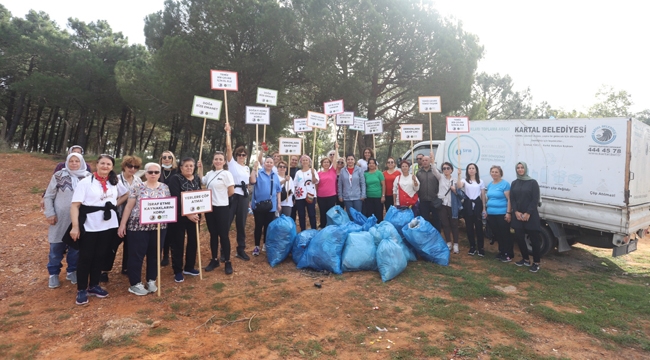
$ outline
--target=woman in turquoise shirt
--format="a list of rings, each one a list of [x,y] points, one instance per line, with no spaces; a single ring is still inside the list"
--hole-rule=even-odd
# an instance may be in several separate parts
[[[486,208],[488,224],[499,244],[499,253],[496,258],[504,262],[509,262],[512,260],[514,243],[510,233],[511,207],[509,195],[510,191],[510,183],[502,179],[503,171],[500,166],[492,166],[489,171],[493,181],[487,184],[487,199]]]
[[[366,187],[365,213],[363,214],[366,216],[370,216],[374,214],[378,222],[383,221],[383,204],[385,200],[385,179],[382,172],[378,171],[376,159],[370,158],[367,163],[368,165],[368,171],[364,172]]]

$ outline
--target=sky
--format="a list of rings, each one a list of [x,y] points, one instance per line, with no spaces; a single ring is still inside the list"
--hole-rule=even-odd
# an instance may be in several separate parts
[[[596,100],[595,94],[602,85],[612,86],[616,90],[626,90],[633,98],[632,112],[650,109],[649,31],[646,18],[650,11],[650,2],[641,0],[596,1],[572,0],[519,1],[505,0],[420,0],[434,6],[442,15],[462,22],[463,29],[478,36],[485,49],[478,71],[512,76],[515,90],[530,88],[534,103],[545,101],[557,109],[586,111]],[[120,31],[133,43],[144,43],[144,16],[164,9],[164,0],[123,0],[101,1],[75,0],[0,0],[14,16],[23,17],[31,9],[47,12],[62,28],[66,28],[67,18],[74,17],[86,22],[106,19],[114,31]]]

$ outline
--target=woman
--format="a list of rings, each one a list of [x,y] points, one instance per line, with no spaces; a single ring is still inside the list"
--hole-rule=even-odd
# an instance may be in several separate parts
[[[294,191],[295,187],[294,182],[291,176],[287,173],[288,167],[286,162],[281,160],[277,165],[278,175],[282,186],[281,195],[281,214],[288,216],[291,216],[293,208],[294,202]]]
[[[206,220],[210,236],[211,259],[205,271],[211,271],[220,266],[218,249],[221,244],[226,276],[233,273],[232,265],[230,259],[229,223],[221,219],[230,219],[229,197],[234,194],[234,182],[232,174],[227,169],[227,165],[225,161],[225,154],[219,150],[213,155],[212,169],[204,176],[201,162],[198,163],[199,175],[202,179],[202,183],[207,189],[211,190],[212,196],[212,212],[206,213]]]
[[[317,193],[315,185],[319,184],[319,177],[312,165],[310,157],[305,154],[300,159],[301,168],[297,170],[294,178],[296,199],[294,207],[295,207],[299,218],[299,223],[302,231],[306,230],[306,218],[305,209],[308,215],[311,229],[317,229],[315,210],[315,207],[317,199]]]
[[[518,266],[530,266],[529,271],[535,273],[539,271],[540,267],[541,230],[538,210],[538,206],[540,197],[540,190],[537,181],[528,176],[527,164],[523,161],[517,163],[516,167],[517,179],[512,182],[510,190],[511,209],[515,216],[512,219],[511,225],[515,232],[515,236],[522,255],[522,260],[515,263]],[[529,236],[530,241],[533,251],[533,261],[532,266],[529,260],[529,255],[527,245],[525,239],[525,235]]]
[[[54,173],[44,195],[44,213],[49,224],[48,241],[50,246],[49,259],[47,266],[49,277],[49,288],[56,288],[60,286],[59,277],[62,266],[61,262],[66,251],[67,272],[66,279],[73,284],[77,284],[77,266],[79,255],[78,250],[68,246],[61,241],[71,221],[70,216],[70,209],[73,193],[79,182],[90,174],[86,169],[86,164],[81,154],[72,152],[67,157],[63,169]]]
[[[416,175],[409,173],[410,163],[406,160],[402,160],[400,167],[401,172],[397,172],[398,174],[393,183],[393,187],[392,191],[394,195],[395,205],[397,207],[414,207],[418,200],[418,193],[420,185]]]
[[[510,184],[506,181],[502,179],[503,173],[501,167],[495,165],[490,168],[490,174],[493,180],[486,185],[486,195],[487,201],[484,209],[487,215],[488,225],[498,242],[499,252],[496,259],[505,262],[510,262],[513,255],[513,242],[511,237],[509,224],[511,220]]]
[[[453,253],[458,255],[459,251],[458,218],[458,209],[452,209],[453,203],[452,197],[456,192],[456,186],[452,178],[453,166],[450,162],[444,162],[442,165],[443,174],[441,174],[435,166],[431,166],[433,174],[439,180],[439,185],[438,198],[442,200],[442,204],[438,209],[438,213],[447,242],[448,249],[452,250],[452,236],[453,238]],[[456,184],[460,182],[460,172],[456,183]]]
[[[385,185],[385,180],[382,172],[378,170],[377,161],[373,158],[367,160],[368,166],[368,171],[364,172],[366,187],[365,211],[364,215],[369,217],[374,214],[378,222],[383,221],[383,214],[384,210],[383,205],[385,201],[385,194],[386,190]]]
[[[248,216],[249,197],[248,189],[249,179],[251,174],[250,169],[246,164],[246,160],[248,156],[246,149],[242,146],[237,147],[233,155],[231,139],[231,129],[228,122],[225,126],[226,136],[226,159],[229,171],[233,176],[235,192],[232,197],[230,202],[231,214],[229,220],[229,226],[235,219],[237,235],[237,244],[236,257],[248,262],[251,258],[245,253],[246,243],[245,244],[246,237],[245,231],[246,225],[246,220]],[[225,259],[225,253],[223,258]]]
[[[320,163],[322,169],[318,173],[319,182],[317,187],[319,212],[320,214],[320,223],[319,228],[324,228],[327,224],[327,212],[336,205],[337,199],[337,177],[336,166],[332,166],[338,161],[338,142],[335,145],[335,152],[328,154],[328,158],[323,158]]]
[[[395,159],[393,157],[389,157],[386,162],[386,169],[383,174],[385,181],[385,185],[386,191],[385,196],[384,207],[386,211],[394,204],[394,199],[393,186],[395,178],[400,174],[396,166],[397,166]]]
[[[341,172],[338,184],[338,193],[339,201],[344,203],[345,207],[349,214],[351,208],[353,208],[359,212],[362,212],[363,202],[366,197],[366,186],[364,172],[359,166],[355,166],[355,158],[353,154],[348,154],[346,157],[346,167]]]
[[[470,245],[468,255],[477,255],[484,257],[484,244],[483,221],[487,216],[484,210],[485,198],[485,182],[481,181],[478,168],[476,164],[470,163],[466,168],[465,178],[458,185],[465,190],[466,197],[463,204],[463,209],[466,226],[467,237]]]
[[[340,157],[339,157],[336,162],[336,172],[337,176],[336,180],[337,192],[337,198],[336,205],[343,207],[345,206],[338,196],[338,184],[340,180],[340,176],[342,172],[346,165],[345,163],[345,159]]]
[[[262,235],[266,238],[266,231],[269,224],[276,218],[276,211],[281,213],[281,192],[282,188],[278,175],[273,172],[274,163],[272,157],[267,157],[264,161],[264,165],[263,169],[257,170],[259,163],[255,162],[255,169],[251,174],[250,179],[250,183],[254,185],[254,194],[252,200],[252,208],[254,213],[255,225],[254,233],[255,247],[253,251],[253,256],[259,256],[261,239]]]
[[[79,242],[79,258],[77,268],[77,288],[76,305],[83,305],[88,303],[88,296],[96,296],[103,299],[109,293],[100,287],[99,283],[102,267],[105,262],[105,256],[113,239],[117,234],[118,225],[117,207],[126,200],[128,189],[121,183],[113,170],[114,164],[114,158],[103,153],[98,159],[96,172],[80,181],[75,189],[70,209],[71,225],[69,234],[71,239]]]
[[[195,165],[195,159],[188,157],[181,160],[180,165],[180,173],[174,175],[169,182],[169,188],[171,195],[177,198],[177,217],[178,221],[175,223],[170,223],[168,229],[170,241],[172,260],[172,267],[174,274],[174,280],[179,283],[184,281],[184,274],[194,276],[198,276],[199,272],[195,267],[197,251],[197,229],[196,225],[200,220],[199,214],[193,214],[185,216],[181,216],[181,192],[189,191],[200,190],[201,186],[199,177],[194,175]],[[185,247],[185,235],[187,232],[187,244]],[[185,263],[183,266],[183,258],[185,248]]]
[[[368,167],[368,161],[370,158],[374,158],[374,154],[371,148],[365,148],[362,153],[361,157],[358,161],[358,166],[361,167],[361,168],[363,172],[367,171]]]
[[[163,198],[171,196],[169,188],[166,184],[159,182],[161,167],[156,163],[148,163],[144,166],[146,182],[133,185],[130,189],[128,200],[125,206],[118,231],[119,238],[128,238],[124,245],[129,247],[128,270],[129,286],[128,291],[133,294],[141,296],[158,291],[156,284],[157,274],[158,224],[140,225],[140,199]],[[147,289],[141,281],[142,266],[146,255],[146,269]],[[163,223],[160,227],[160,238],[164,239],[167,229],[167,224]]]
[[[160,181],[168,185],[170,180],[172,176],[178,173],[177,161],[174,154],[170,151],[167,150],[162,152],[159,163],[162,167],[162,173],[161,171]],[[161,261],[161,266],[165,266],[169,265],[170,242],[165,237],[165,241],[163,243],[163,258]]]

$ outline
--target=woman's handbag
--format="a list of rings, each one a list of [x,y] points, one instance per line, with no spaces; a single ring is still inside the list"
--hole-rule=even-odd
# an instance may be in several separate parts
[[[254,211],[257,212],[270,212],[273,208],[272,198],[273,190],[273,174],[271,175],[270,192],[269,197],[271,197],[267,200],[261,201],[256,204]]]
[[[313,195],[315,194],[307,193],[306,197],[305,199],[308,204],[310,204],[314,203],[315,196]]]

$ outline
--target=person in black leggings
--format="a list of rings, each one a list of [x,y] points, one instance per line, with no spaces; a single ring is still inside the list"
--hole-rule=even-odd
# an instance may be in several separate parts
[[[515,237],[522,255],[522,260],[515,263],[518,266],[530,266],[530,272],[538,272],[540,267],[541,229],[538,207],[540,196],[540,190],[537,181],[528,176],[527,164],[524,162],[519,162],[516,166],[517,179],[511,183],[510,198],[513,216],[511,225],[515,232]],[[528,250],[525,238],[526,233],[529,237],[533,252],[533,264],[530,263]]]

